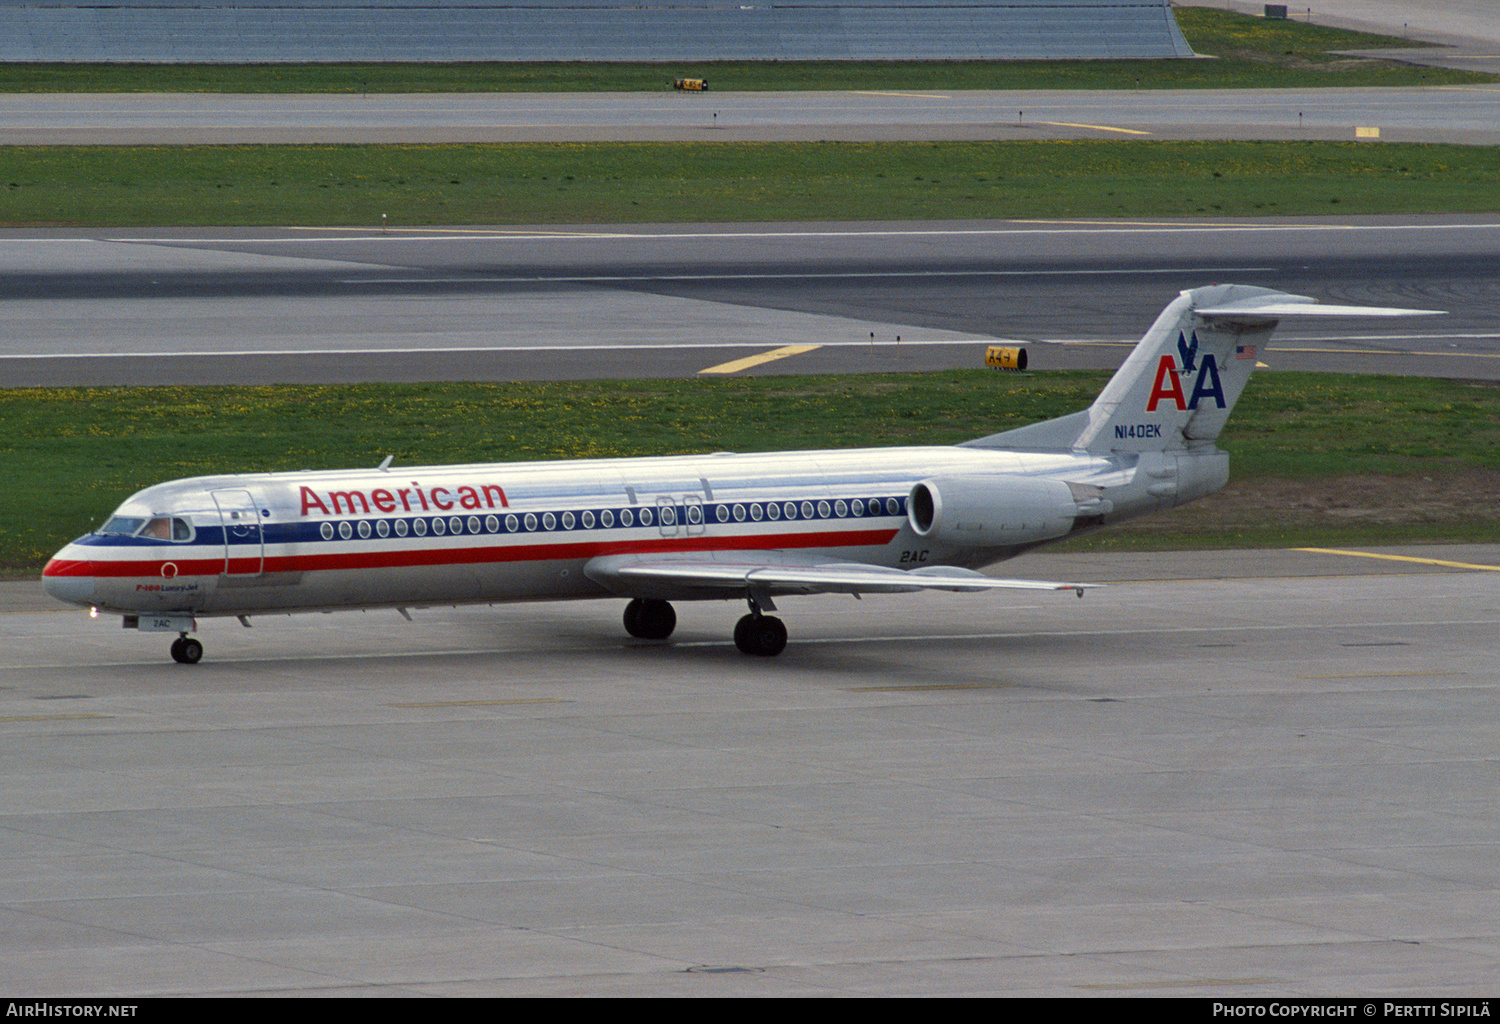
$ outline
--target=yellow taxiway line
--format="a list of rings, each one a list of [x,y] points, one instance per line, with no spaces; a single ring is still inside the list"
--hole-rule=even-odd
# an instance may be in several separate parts
[[[1471,570],[1500,572],[1500,565],[1492,565],[1469,563],[1437,559],[1359,551],[1317,548],[1294,548],[1301,552],[1317,553],[1415,563]]]
[[[1152,135],[1150,131],[1136,130],[1104,125],[1062,122],[1043,121],[1035,123],[1051,126],[1068,127],[1143,136]]]
[[[438,708],[530,704],[557,703],[572,703],[571,700],[560,698],[512,698],[510,699],[467,700],[394,703],[386,705],[399,708]]]
[[[919,93],[888,91],[850,90],[854,95],[886,96],[904,98],[935,99],[951,99],[951,96],[932,93]]]
[[[815,350],[822,346],[816,345],[791,345],[772,350],[766,352],[713,366],[700,370],[699,374],[729,374],[781,359]]]

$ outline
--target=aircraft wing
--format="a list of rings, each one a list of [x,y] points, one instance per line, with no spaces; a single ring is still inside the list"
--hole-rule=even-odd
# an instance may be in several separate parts
[[[716,559],[664,559],[647,556],[609,556],[593,559],[584,569],[586,575],[614,591],[629,592],[644,585],[649,588],[723,589],[727,598],[736,592],[751,590],[803,593],[903,593],[929,589],[957,592],[977,592],[996,588],[1079,592],[1095,585],[988,577],[975,571],[956,567],[926,567],[907,571],[858,563],[776,564],[752,561],[724,561]]]

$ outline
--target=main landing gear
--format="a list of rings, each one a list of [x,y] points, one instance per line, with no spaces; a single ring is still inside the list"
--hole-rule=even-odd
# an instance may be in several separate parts
[[[172,658],[180,664],[196,664],[201,660],[204,650],[201,642],[184,634],[171,644],[170,651]]]
[[[779,618],[762,614],[762,609],[775,610],[767,597],[758,602],[753,596],[749,600],[751,612],[740,619],[734,629],[734,643],[742,653],[766,657],[778,655],[785,649],[788,639],[786,627]],[[675,628],[676,616],[670,604],[665,600],[636,598],[627,603],[624,614],[624,627],[630,635],[640,639],[663,640],[669,637]]]
[[[631,600],[627,605],[624,614],[624,627],[631,636],[641,639],[656,640],[666,640],[675,629],[676,623],[675,611],[667,601],[656,599],[638,599]]]
[[[744,654],[766,657],[776,656],[784,650],[787,644],[787,631],[783,622],[776,617],[762,614],[766,611],[776,611],[775,606],[767,592],[752,589],[746,596],[750,612],[737,622],[734,632],[734,640],[737,647]]]
[[[786,627],[779,618],[764,615],[757,609],[744,616],[737,622],[734,632],[734,640],[737,647],[742,653],[766,657],[778,655],[785,649],[788,639]]]

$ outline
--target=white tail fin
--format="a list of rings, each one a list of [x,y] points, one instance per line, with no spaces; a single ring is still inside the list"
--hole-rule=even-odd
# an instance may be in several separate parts
[[[1436,312],[1392,308],[1318,305],[1315,299],[1252,286],[1216,285],[1184,291],[1163,311],[1089,409],[1079,413],[970,442],[975,447],[1041,450],[1082,450],[1097,453],[1181,450],[1210,445],[1221,431],[1279,320],[1288,316],[1382,316],[1419,315]]]

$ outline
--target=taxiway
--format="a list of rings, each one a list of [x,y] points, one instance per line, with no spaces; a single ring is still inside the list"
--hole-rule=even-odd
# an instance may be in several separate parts
[[[738,655],[727,636],[734,605],[682,605],[678,635],[665,645],[625,640],[616,602],[427,611],[409,625],[390,612],[205,623],[208,659],[191,669],[168,661],[162,641],[74,611],[38,611],[9,583],[0,700],[0,921],[7,937],[0,982],[24,995],[912,995],[1490,996],[1500,942],[1491,714],[1500,684],[1500,547],[1336,553],[1260,552],[1115,556],[1079,563],[1021,559],[1005,571],[1082,572],[1113,584],[1079,599],[958,597],[787,600],[792,646],[774,663]]]

